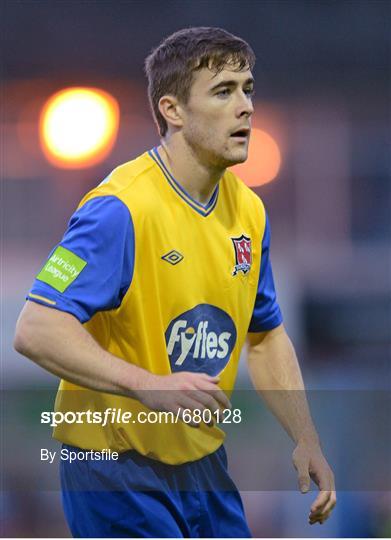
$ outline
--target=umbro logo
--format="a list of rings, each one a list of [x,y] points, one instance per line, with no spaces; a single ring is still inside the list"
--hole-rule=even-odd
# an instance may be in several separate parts
[[[160,258],[165,261],[168,262],[173,265],[175,265],[182,261],[184,257],[182,254],[175,250],[172,250]]]

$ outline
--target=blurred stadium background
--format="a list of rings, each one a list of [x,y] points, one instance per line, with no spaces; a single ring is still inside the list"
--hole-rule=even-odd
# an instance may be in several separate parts
[[[248,40],[257,54],[254,128],[250,159],[239,173],[266,202],[272,225],[272,261],[285,323],[297,348],[310,396],[324,392],[315,417],[320,426],[325,426],[324,445],[332,457],[340,488],[339,502],[332,518],[321,527],[308,526],[305,519],[314,495],[300,496],[295,489],[295,477],[275,489],[267,484],[242,486],[245,506],[254,536],[384,537],[391,536],[390,433],[385,420],[380,439],[370,437],[349,396],[358,394],[367,414],[366,425],[375,425],[379,417],[390,419],[389,400],[383,398],[390,389],[391,373],[391,184],[390,177],[391,3],[387,1],[287,1],[235,0],[32,1],[2,0],[0,29],[3,40],[1,137],[2,293],[1,349],[3,402],[2,425],[2,536],[70,536],[61,512],[56,469],[38,465],[38,448],[51,446],[49,430],[38,425],[36,411],[53,397],[57,381],[11,349],[15,324],[31,282],[53,245],[61,238],[68,220],[83,194],[103,179],[117,165],[154,146],[158,140],[148,107],[142,60],[164,36],[184,26],[220,26]],[[44,150],[44,113],[53,94],[71,87],[96,88],[112,97],[108,131],[101,124],[94,127],[93,134],[100,133],[97,154],[80,157],[75,167]],[[251,454],[262,469],[276,471],[289,467],[291,445],[278,426],[275,435],[285,449],[284,464],[276,460],[274,449],[262,435],[257,447],[251,437],[239,450],[245,459]],[[62,133],[71,137],[57,142],[71,148],[84,127],[69,122],[74,110],[88,114],[84,106],[57,114]],[[382,479],[377,483],[354,482],[344,476],[350,465]],[[347,424],[371,446],[364,459],[359,450],[353,455]],[[237,387],[249,387],[243,360]],[[347,422],[337,422],[339,415],[347,413]],[[232,458],[233,474],[241,475],[235,468],[235,454]]]

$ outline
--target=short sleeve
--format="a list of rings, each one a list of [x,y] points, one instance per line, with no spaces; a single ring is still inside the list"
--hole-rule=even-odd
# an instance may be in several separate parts
[[[262,247],[260,271],[256,298],[253,313],[249,327],[249,332],[261,332],[270,330],[278,326],[282,323],[282,315],[277,301],[271,263],[269,254],[270,248],[270,227],[267,214],[264,234],[262,242]]]
[[[45,264],[36,277],[27,299],[63,311],[71,313],[83,323],[89,320],[96,312],[118,308],[131,283],[133,274],[135,244],[133,223],[128,207],[115,196],[104,196],[91,199],[75,212],[70,221],[66,232],[60,243],[54,248]]]

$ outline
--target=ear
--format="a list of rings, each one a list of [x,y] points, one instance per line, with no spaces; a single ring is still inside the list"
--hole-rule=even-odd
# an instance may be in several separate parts
[[[158,104],[159,110],[161,114],[164,118],[169,126],[179,128],[183,126],[182,114],[182,110],[176,97],[170,95],[166,95],[161,97]]]

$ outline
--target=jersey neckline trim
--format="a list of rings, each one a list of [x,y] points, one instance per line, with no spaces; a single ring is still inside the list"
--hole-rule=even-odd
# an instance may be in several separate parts
[[[204,205],[193,199],[172,175],[165,165],[156,146],[152,150],[148,151],[148,154],[159,167],[170,185],[174,190],[187,204],[201,215],[205,217],[211,213],[215,207],[217,202],[219,189],[219,185],[217,185],[208,203]]]

